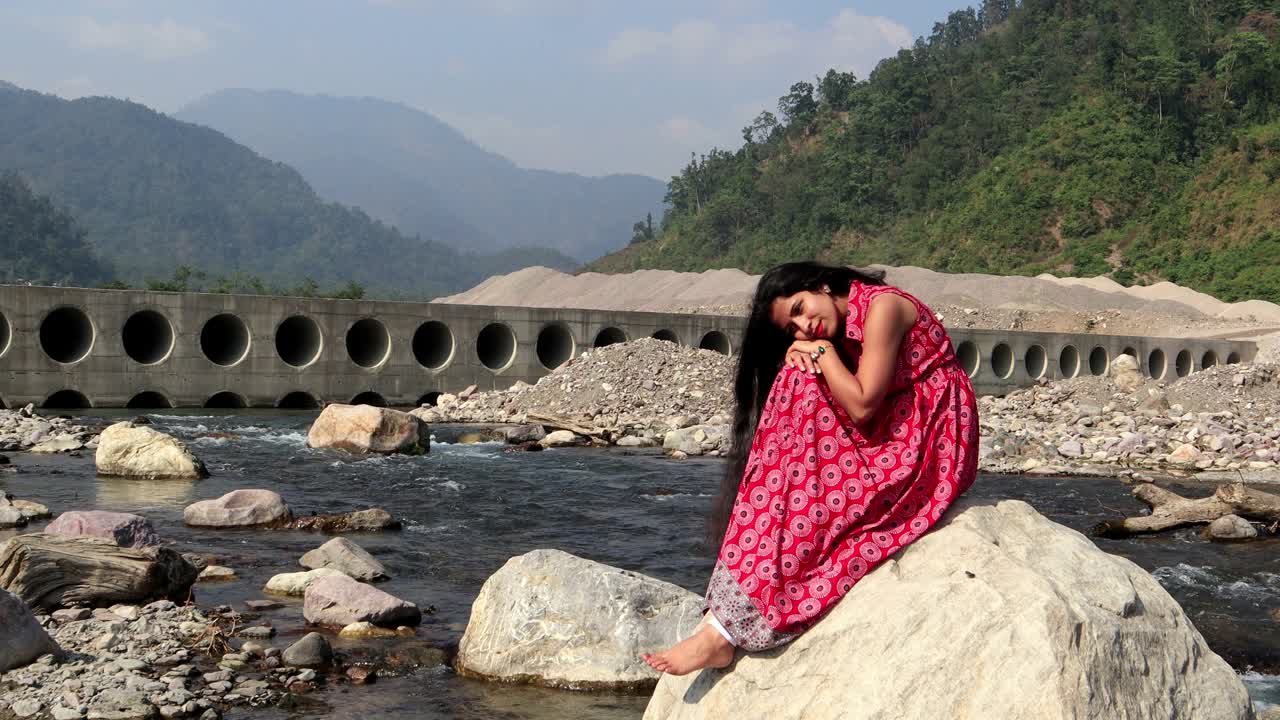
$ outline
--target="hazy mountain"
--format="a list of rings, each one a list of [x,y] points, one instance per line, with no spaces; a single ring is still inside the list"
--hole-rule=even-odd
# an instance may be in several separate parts
[[[472,257],[428,238],[411,238],[355,209],[321,200],[294,168],[264,158],[212,129],[178,121],[135,103],[100,96],[71,101],[7,85],[0,88],[0,173],[15,172],[36,194],[45,195],[75,218],[95,253],[115,267],[118,277],[132,281],[170,276],[179,264],[210,274],[243,273],[288,284],[309,276],[327,287],[355,281],[376,292],[425,297],[468,287],[489,275],[523,267],[534,256],[564,267],[567,259],[549,251],[509,252],[498,258]],[[45,268],[52,275],[73,270],[70,266]]]
[[[210,126],[264,155],[297,168],[323,197],[355,205],[410,234],[420,234],[462,248],[551,247],[585,261],[622,247],[631,239],[633,223],[651,213],[660,219],[665,184],[647,176],[621,175],[591,178],[575,174],[523,169],[506,158],[483,149],[434,116],[397,103],[370,98],[344,98],[276,91],[224,90],[194,101],[175,115],[181,119]]]

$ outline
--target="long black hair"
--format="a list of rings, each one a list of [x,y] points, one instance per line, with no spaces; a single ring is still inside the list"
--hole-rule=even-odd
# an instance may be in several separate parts
[[[772,323],[772,307],[775,299],[804,291],[819,292],[824,285],[837,294],[847,292],[854,280],[870,285],[883,285],[885,272],[878,270],[863,270],[805,261],[781,264],[767,271],[760,279],[755,292],[738,354],[734,383],[735,410],[731,437],[732,443],[719,493],[708,522],[708,539],[714,548],[722,542],[747,462],[755,430],[773,382],[780,370],[786,351],[794,339]]]

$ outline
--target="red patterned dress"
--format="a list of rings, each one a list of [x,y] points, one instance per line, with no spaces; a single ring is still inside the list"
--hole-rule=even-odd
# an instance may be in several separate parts
[[[863,325],[872,299],[889,292],[912,301],[919,317],[903,339],[890,390],[878,414],[858,428],[836,401],[822,376],[784,367],[773,384],[756,430],[733,512],[708,589],[707,606],[738,647],[754,652],[786,643],[812,625],[874,567],[931,529],[954,499],[975,481],[978,457],[977,400],[968,376],[959,365],[945,329],[926,305],[898,288],[853,282],[848,299],[846,351],[855,366],[862,349]]]

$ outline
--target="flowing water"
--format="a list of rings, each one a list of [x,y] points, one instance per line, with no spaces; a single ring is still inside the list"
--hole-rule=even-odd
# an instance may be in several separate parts
[[[463,428],[436,426],[431,454],[417,457],[360,457],[305,448],[305,433],[315,413],[173,411],[149,416],[161,430],[186,440],[207,465],[213,477],[197,482],[97,479],[89,452],[84,457],[12,455],[18,474],[0,474],[0,489],[60,510],[101,509],[141,513],[182,550],[211,554],[240,573],[237,582],[197,585],[199,603],[240,605],[243,600],[261,597],[259,589],[272,574],[301,570],[296,559],[327,538],[300,531],[200,530],[182,526],[182,509],[191,502],[249,486],[277,490],[299,515],[381,506],[405,522],[403,531],[349,536],[382,560],[394,578],[378,587],[426,608],[433,605],[415,641],[442,647],[457,644],[468,618],[470,605],[486,578],[511,556],[548,546],[657,577],[701,593],[715,551],[702,542],[703,520],[719,479],[721,460],[668,461],[655,451],[628,452],[615,449],[558,449],[540,453],[509,452],[503,444],[454,444]],[[1126,556],[1151,572],[1179,600],[1212,647],[1243,673],[1257,702],[1280,702],[1280,685],[1272,675],[1280,668],[1280,623],[1270,615],[1280,604],[1280,540],[1263,540],[1245,544],[1210,544],[1188,530],[1135,539],[1095,541],[1106,551]],[[437,668],[379,681],[375,686],[322,691],[314,696],[322,705],[294,711],[233,711],[258,718],[317,716],[537,719],[568,718],[637,719],[647,699],[628,695],[572,693],[473,681]],[[1115,480],[982,476],[969,493],[979,498],[1022,498],[1054,520],[1082,531],[1099,521],[1142,510],[1125,485]],[[263,616],[281,632],[275,643],[281,646],[303,633],[300,598]],[[1173,489],[1207,495],[1205,486]]]

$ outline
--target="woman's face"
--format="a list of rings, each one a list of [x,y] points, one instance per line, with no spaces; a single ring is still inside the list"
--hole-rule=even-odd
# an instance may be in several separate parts
[[[794,340],[830,340],[837,337],[841,330],[845,313],[845,298],[835,297],[828,292],[801,291],[791,295],[778,297],[774,300],[771,310],[771,318],[774,324]]]

